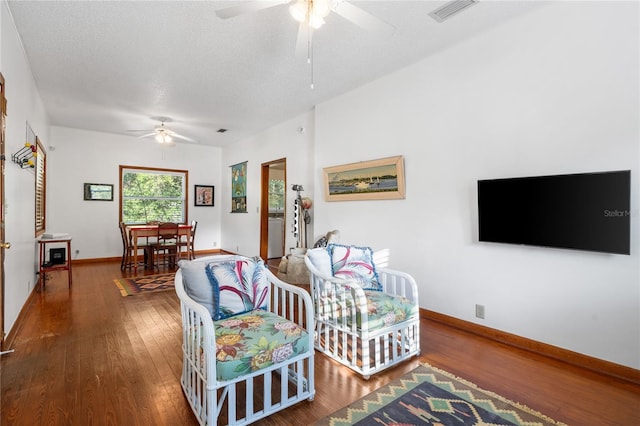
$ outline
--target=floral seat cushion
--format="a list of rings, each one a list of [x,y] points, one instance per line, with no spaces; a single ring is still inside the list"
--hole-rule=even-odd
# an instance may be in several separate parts
[[[263,310],[255,310],[225,319],[214,321],[215,329],[217,368],[217,380],[230,380],[243,375],[248,374],[281,362],[308,351],[308,333],[296,324],[273,313]]]
[[[385,327],[400,323],[418,315],[418,306],[410,302],[407,298],[393,295],[374,290],[364,290],[365,296],[367,300],[368,330],[373,331]],[[328,297],[321,301],[324,305],[325,312],[330,312],[335,313],[334,321],[342,319],[342,314],[340,306],[330,301]],[[362,330],[362,316],[359,310],[356,314],[357,328]],[[343,315],[349,315],[352,301],[348,298],[346,311]],[[351,327],[351,318],[347,317],[347,325]]]

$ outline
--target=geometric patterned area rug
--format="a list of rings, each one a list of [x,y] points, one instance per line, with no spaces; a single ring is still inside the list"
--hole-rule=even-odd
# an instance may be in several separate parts
[[[519,425],[525,426],[542,425],[565,425],[544,415],[496,394],[479,388],[472,383],[429,365],[424,364],[404,376],[325,418],[318,421],[316,425],[342,426],[347,425],[369,425],[373,426],[390,425]]]
[[[149,293],[174,289],[174,283],[175,273],[166,273],[168,274],[151,275],[129,278],[119,278],[113,280],[123,296],[129,296],[144,293]]]

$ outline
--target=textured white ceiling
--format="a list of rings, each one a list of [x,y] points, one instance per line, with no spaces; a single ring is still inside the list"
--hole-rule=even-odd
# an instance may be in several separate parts
[[[133,129],[151,129],[157,124],[156,117],[168,117],[170,129],[208,145],[225,146],[313,108],[317,104],[422,59],[435,52],[537,7],[540,2],[522,1],[482,1],[443,23],[438,23],[427,14],[445,3],[441,1],[350,1],[395,27],[394,35],[381,38],[364,30],[335,14],[329,16],[325,25],[313,36],[315,89],[310,88],[310,68],[305,59],[295,57],[297,23],[289,16],[287,4],[225,20],[218,18],[215,11],[241,2],[200,1],[8,1],[9,6],[25,48],[38,87],[53,125],[121,134]],[[473,72],[473,64],[467,64],[467,72]],[[216,133],[219,128],[229,129],[226,133]]]

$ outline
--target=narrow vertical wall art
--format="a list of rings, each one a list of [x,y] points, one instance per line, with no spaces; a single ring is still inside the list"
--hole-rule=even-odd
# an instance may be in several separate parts
[[[232,176],[231,185],[232,200],[231,201],[231,213],[247,213],[246,182],[247,162],[246,162],[236,164],[231,166],[231,172]]]

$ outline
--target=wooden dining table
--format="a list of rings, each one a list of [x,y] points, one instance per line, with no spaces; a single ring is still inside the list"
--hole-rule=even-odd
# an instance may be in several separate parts
[[[138,261],[138,242],[139,238],[157,237],[158,233],[158,225],[128,225],[127,227],[130,233],[133,245],[133,257],[134,273],[137,273]],[[178,237],[186,236],[187,247],[190,247],[191,229],[191,224],[178,224]],[[147,267],[153,267],[153,255],[151,255],[147,262]]]

